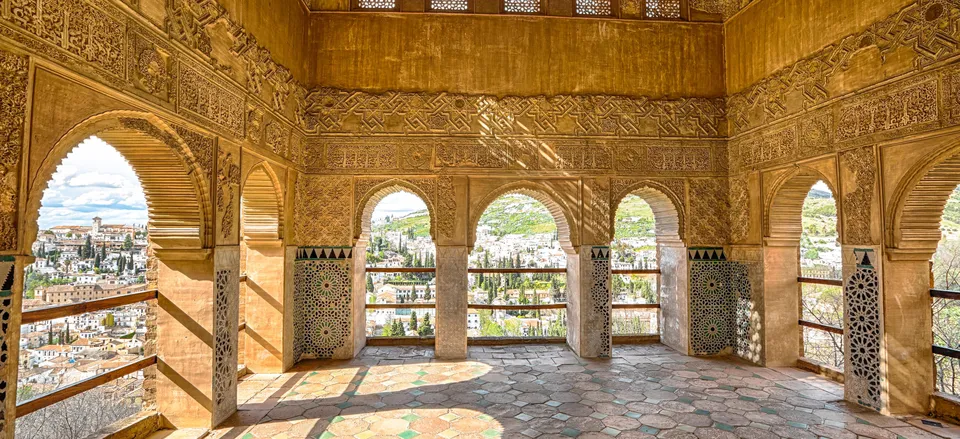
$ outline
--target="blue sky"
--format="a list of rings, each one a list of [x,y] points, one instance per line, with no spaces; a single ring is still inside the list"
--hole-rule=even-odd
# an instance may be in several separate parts
[[[39,226],[44,229],[59,225],[91,225],[93,216],[100,216],[105,224],[145,224],[147,220],[147,207],[142,189],[132,168],[115,149],[98,138],[92,137],[75,147],[57,168],[44,194],[40,211]]]

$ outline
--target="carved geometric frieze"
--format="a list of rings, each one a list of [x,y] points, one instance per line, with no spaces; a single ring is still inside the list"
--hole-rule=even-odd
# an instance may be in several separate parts
[[[224,133],[235,139],[244,139],[244,124],[246,113],[246,106],[243,97],[234,93],[229,86],[217,78],[214,73],[201,67],[182,61],[178,64],[180,68],[179,83],[179,112],[194,120],[204,124],[212,123]]]
[[[804,59],[782,69],[728,98],[728,117],[731,123],[731,134],[742,132],[768,124],[789,115],[801,112],[831,99],[831,79],[852,66],[851,60],[867,49],[882,62],[885,58],[908,48],[914,57],[914,68],[919,70],[957,54],[960,48],[955,42],[960,40],[960,3],[946,0],[925,0],[912,3],[894,14],[875,23],[858,33],[847,36]],[[897,128],[903,124],[915,124],[919,122],[898,116],[896,104],[912,105],[921,119],[929,115],[929,109],[923,108],[918,95],[930,92],[928,88],[921,88],[899,95],[890,95],[887,102],[874,102],[875,108],[851,109],[856,112],[847,119],[847,127],[842,131],[844,136],[855,136],[865,131],[879,131]],[[871,116],[878,118],[877,125],[871,120]]]
[[[127,50],[130,57],[130,62],[128,62],[127,73],[129,79],[135,88],[152,96],[164,104],[172,105],[176,103],[177,93],[177,79],[178,71],[176,58],[174,50],[170,45],[137,26],[131,25],[127,37]]]
[[[397,92],[393,91],[377,94],[320,87],[307,96],[306,118],[308,130],[323,133],[353,133],[524,135],[641,136],[721,137],[725,134],[723,99],[694,98],[671,100],[659,100],[613,96],[577,96],[571,95],[523,97],[503,97],[442,93],[433,94]]]
[[[836,134],[838,143],[886,132],[905,134],[925,128],[925,124],[939,122],[938,83],[935,77],[929,77],[915,84],[909,81],[904,84],[877,92],[855,97],[851,102],[840,107]]]
[[[728,167],[727,147],[721,141],[549,139],[430,137],[422,138],[370,137],[324,137],[310,139],[306,146],[304,162],[307,172],[315,173],[394,174],[405,171],[439,172],[445,170],[510,170],[637,174],[682,175],[701,175],[705,173],[723,173]]]
[[[18,206],[20,169],[27,101],[28,69],[29,62],[27,57],[0,50],[0,250],[15,250],[17,243],[17,212]]]

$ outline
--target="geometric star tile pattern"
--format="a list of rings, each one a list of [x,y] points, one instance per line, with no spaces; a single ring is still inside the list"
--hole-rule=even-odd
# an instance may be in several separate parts
[[[579,358],[564,345],[536,345],[493,347],[470,347],[467,361],[434,361],[432,349],[408,347],[368,347],[353,361],[312,361],[299,364],[293,372],[277,375],[248,375],[239,384],[240,411],[211,435],[216,439],[307,438],[458,438],[467,439],[520,438],[560,439],[573,438],[811,438],[936,438],[915,425],[842,401],[843,387],[798,369],[772,369],[753,366],[732,358],[700,358],[683,356],[659,344],[614,347],[612,359],[594,361]]]

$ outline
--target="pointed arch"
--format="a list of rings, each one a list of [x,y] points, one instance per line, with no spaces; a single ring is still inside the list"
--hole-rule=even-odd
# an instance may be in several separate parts
[[[392,194],[399,192],[409,192],[420,198],[427,205],[429,220],[429,231],[432,241],[436,243],[435,217],[434,200],[423,189],[408,181],[401,179],[389,179],[370,188],[359,199],[356,208],[354,240],[359,241],[368,239],[371,232],[373,212],[382,200]]]
[[[764,210],[765,214],[765,239],[794,244],[799,244],[802,232],[802,211],[804,202],[811,189],[818,181],[822,181],[827,185],[834,196],[834,200],[838,200],[837,192],[831,184],[829,179],[819,171],[804,167],[796,167],[776,181],[771,191]],[[837,229],[838,233],[842,230],[838,202]]]
[[[281,186],[275,173],[266,162],[260,162],[251,169],[243,183],[241,194],[241,229],[242,237],[246,240],[280,240],[283,235],[283,198]]]
[[[24,219],[24,242],[32,243],[37,236],[39,212],[43,195],[53,174],[69,152],[86,139],[96,136],[114,148],[128,161],[140,181],[148,206],[148,233],[152,242],[159,249],[196,249],[208,247],[213,243],[212,210],[209,191],[209,174],[202,169],[200,159],[175,129],[153,114],[133,111],[113,111],[89,118],[70,129],[46,150],[46,154],[33,176],[27,196],[27,207]],[[34,145],[35,148],[46,148],[46,145]]]
[[[671,189],[657,182],[650,180],[643,180],[628,186],[618,194],[616,206],[610,219],[611,223],[611,230],[615,231],[616,215],[621,205],[628,195],[636,195],[645,201],[653,211],[655,223],[655,233],[658,243],[677,242],[682,242],[684,237],[684,218],[681,199],[679,195],[674,193]]]
[[[504,185],[487,194],[470,214],[469,240],[468,247],[473,248],[476,238],[476,231],[481,216],[493,202],[504,195],[517,194],[529,196],[543,204],[551,214],[557,227],[559,242],[562,249],[568,254],[575,254],[579,245],[579,236],[576,228],[572,228],[570,224],[574,224],[574,215],[562,206],[557,195],[543,186],[528,180],[524,180]]]

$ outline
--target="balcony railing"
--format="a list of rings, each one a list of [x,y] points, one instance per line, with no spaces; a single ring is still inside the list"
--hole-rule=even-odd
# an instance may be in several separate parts
[[[123,377],[140,371],[150,366],[157,364],[157,355],[151,355],[125,365],[94,376],[78,382],[72,383],[32,399],[17,403],[17,417],[22,417],[89,390]],[[159,295],[158,290],[147,290],[145,291],[80,303],[49,307],[26,311],[22,315],[22,324],[28,324],[79,315],[92,312],[101,311],[157,299]]]
[[[477,311],[477,317],[480,325],[481,335],[467,337],[471,344],[495,344],[520,340],[526,343],[551,343],[564,341],[566,332],[566,318],[565,313],[567,305],[565,300],[550,303],[505,304],[489,303],[468,303],[468,310]],[[468,275],[490,275],[557,274],[566,275],[566,268],[468,268]],[[513,317],[537,320],[536,331],[531,332],[529,327],[514,328],[514,334],[510,335],[506,317],[514,313]],[[487,318],[505,334],[493,336],[483,334],[483,316],[479,311],[489,312]],[[535,287],[532,293],[537,301],[539,295]],[[561,325],[551,329],[550,324],[557,324]],[[559,333],[563,335],[549,335],[550,332]]]
[[[411,310],[436,309],[435,301],[425,302],[385,303],[365,303],[365,311],[376,310]],[[367,336],[368,340],[383,342],[387,344],[431,344],[434,337],[430,335],[415,336],[399,335],[384,336],[382,335],[371,335],[369,331]],[[372,273],[411,273],[432,274],[435,278],[436,272],[436,267],[375,267],[369,266],[364,268],[367,274]],[[416,287],[414,285],[413,294],[415,301],[417,294]],[[435,328],[435,322],[432,323]]]
[[[655,303],[619,303],[615,300],[619,295],[619,291],[611,291],[615,299],[612,304],[611,327],[615,343],[632,343],[638,341],[638,337],[642,338],[654,336],[658,336],[660,332],[660,322],[659,277],[662,271],[658,268],[645,269],[611,269],[612,276],[655,276],[654,292],[657,299]]]
[[[827,370],[837,370],[837,374],[843,367],[843,339],[844,329],[839,326],[804,319],[803,307],[804,299],[804,285],[818,285],[832,287],[843,287],[842,279],[832,279],[800,276],[796,279],[800,285],[798,292],[801,305],[801,316],[798,321],[801,344],[800,349],[801,363],[805,361],[818,368],[827,367]],[[823,343],[819,344],[809,341],[816,337],[816,330],[827,334],[825,338],[821,336]]]
[[[956,396],[960,395],[960,356],[960,351],[956,347],[944,346],[937,341],[946,341],[938,330],[939,322],[945,325],[956,324],[950,321],[951,317],[945,308],[960,308],[960,292],[948,290],[931,289],[930,293],[933,300],[933,319],[934,341],[932,351],[934,355],[935,377],[936,381],[935,386],[938,391]]]

